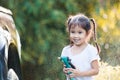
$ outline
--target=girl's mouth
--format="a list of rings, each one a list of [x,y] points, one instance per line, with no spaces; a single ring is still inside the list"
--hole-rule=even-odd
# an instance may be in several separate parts
[[[74,39],[74,42],[79,42],[81,40],[79,39]]]

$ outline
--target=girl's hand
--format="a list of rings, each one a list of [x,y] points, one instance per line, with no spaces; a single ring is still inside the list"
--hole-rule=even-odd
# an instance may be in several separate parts
[[[63,71],[66,75],[68,73],[68,69],[64,67],[66,67],[64,64]]]
[[[80,76],[80,70],[71,68],[66,68],[66,70],[65,68],[66,72],[70,72],[72,73],[68,75],[71,77],[72,79],[72,77],[76,77]]]

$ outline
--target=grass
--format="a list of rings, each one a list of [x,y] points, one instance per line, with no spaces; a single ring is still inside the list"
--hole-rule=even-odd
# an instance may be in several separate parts
[[[96,77],[95,75],[95,80],[120,80],[120,66],[113,66],[109,65],[106,63],[101,62],[100,65],[100,71],[98,75]]]

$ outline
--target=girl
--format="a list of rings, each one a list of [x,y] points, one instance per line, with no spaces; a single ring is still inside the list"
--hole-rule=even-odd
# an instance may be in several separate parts
[[[76,68],[77,69],[69,68],[65,68],[64,66],[63,71],[66,75],[69,72],[73,72],[67,76],[67,80],[71,79],[69,78],[74,78],[76,80],[93,80],[93,75],[97,75],[99,71],[99,68],[98,61],[100,58],[98,52],[99,54],[100,50],[96,41],[96,29],[95,29],[96,27],[94,19],[90,19],[84,15],[82,14],[77,14],[77,15],[69,17],[67,21],[67,30],[69,34],[70,41],[70,45],[64,47],[62,51],[61,57],[66,56],[70,58],[72,63]],[[95,47],[87,42],[89,41],[92,36],[95,42],[96,46],[97,47]]]

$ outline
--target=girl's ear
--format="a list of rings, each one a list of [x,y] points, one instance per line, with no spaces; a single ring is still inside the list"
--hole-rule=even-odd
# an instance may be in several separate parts
[[[93,35],[93,31],[91,30],[90,30],[87,32],[87,36],[92,36]]]
[[[89,30],[86,35],[86,37],[87,39],[85,40],[89,41],[90,41],[90,40],[93,35],[94,34],[92,30]]]

